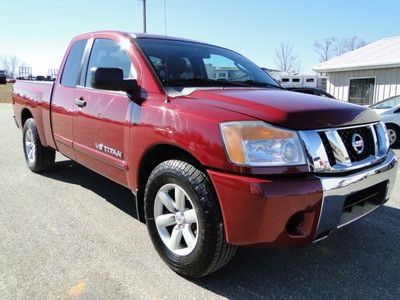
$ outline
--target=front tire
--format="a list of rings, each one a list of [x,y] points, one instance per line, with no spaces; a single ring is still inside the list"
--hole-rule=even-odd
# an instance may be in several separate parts
[[[398,148],[400,145],[400,131],[398,126],[390,124],[386,124],[388,136],[389,138],[389,143],[391,148]]]
[[[158,165],[151,174],[146,185],[145,196],[145,215],[147,227],[152,241],[158,253],[171,269],[184,276],[194,278],[202,277],[219,269],[228,263],[233,258],[237,247],[226,242],[221,214],[217,198],[208,178],[203,172],[186,162],[177,160],[169,160]]]
[[[45,171],[51,169],[54,164],[55,160],[55,150],[48,147],[44,147],[41,143],[38,132],[35,122],[33,118],[29,118],[25,123],[23,129],[23,146],[25,158],[28,168],[32,171],[37,173]]]

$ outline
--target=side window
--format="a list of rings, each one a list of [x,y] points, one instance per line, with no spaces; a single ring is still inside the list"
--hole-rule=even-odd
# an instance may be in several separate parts
[[[91,84],[92,72],[90,71],[94,68],[102,67],[111,68],[119,68],[123,70],[123,74],[125,79],[136,79],[137,76],[132,63],[128,55],[119,44],[115,41],[108,39],[95,39],[90,56],[89,62],[87,70],[85,86],[90,88]]]
[[[82,58],[84,51],[86,46],[87,40],[79,40],[74,43],[70,49],[67,59],[65,63],[61,80],[61,85],[68,87],[76,87],[80,75]]]

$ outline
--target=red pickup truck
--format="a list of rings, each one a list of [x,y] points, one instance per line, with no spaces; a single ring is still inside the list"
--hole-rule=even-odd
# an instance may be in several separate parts
[[[237,53],[221,47],[172,37],[105,31],[80,35],[72,40],[61,65],[60,74],[54,83],[48,82],[17,81],[14,86],[13,103],[15,121],[23,133],[23,146],[27,165],[34,172],[46,172],[54,163],[56,151],[132,190],[139,219],[146,223],[150,237],[160,256],[175,271],[187,277],[201,277],[214,271],[229,263],[239,245],[282,247],[304,246],[328,236],[330,232],[364,216],[384,204],[388,199],[394,184],[398,160],[389,149],[386,129],[374,112],[367,108],[339,101],[286,91],[256,65]]]

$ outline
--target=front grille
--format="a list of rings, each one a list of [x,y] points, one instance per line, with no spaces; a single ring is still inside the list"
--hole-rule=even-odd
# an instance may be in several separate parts
[[[310,170],[317,173],[352,172],[358,169],[367,167],[383,159],[388,153],[388,145],[385,125],[381,122],[352,127],[332,128],[298,131],[307,152],[307,162]]]
[[[345,146],[349,156],[351,162],[358,162],[365,159],[371,155],[375,155],[375,144],[372,129],[374,127],[366,126],[364,127],[358,127],[339,130],[337,131],[343,142]],[[353,136],[356,134],[360,135],[364,143],[364,148],[361,153],[357,153],[353,146],[352,142]]]
[[[333,150],[325,133],[326,132],[320,132],[318,133],[320,137],[326,152],[330,165],[332,166],[336,164],[336,161]]]

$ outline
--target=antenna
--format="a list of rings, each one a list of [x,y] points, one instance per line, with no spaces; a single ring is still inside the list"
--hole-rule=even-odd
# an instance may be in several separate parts
[[[146,29],[146,0],[142,0],[143,2],[143,31],[145,34],[147,30]]]
[[[167,36],[167,9],[166,0],[164,0],[164,22],[165,36]]]

